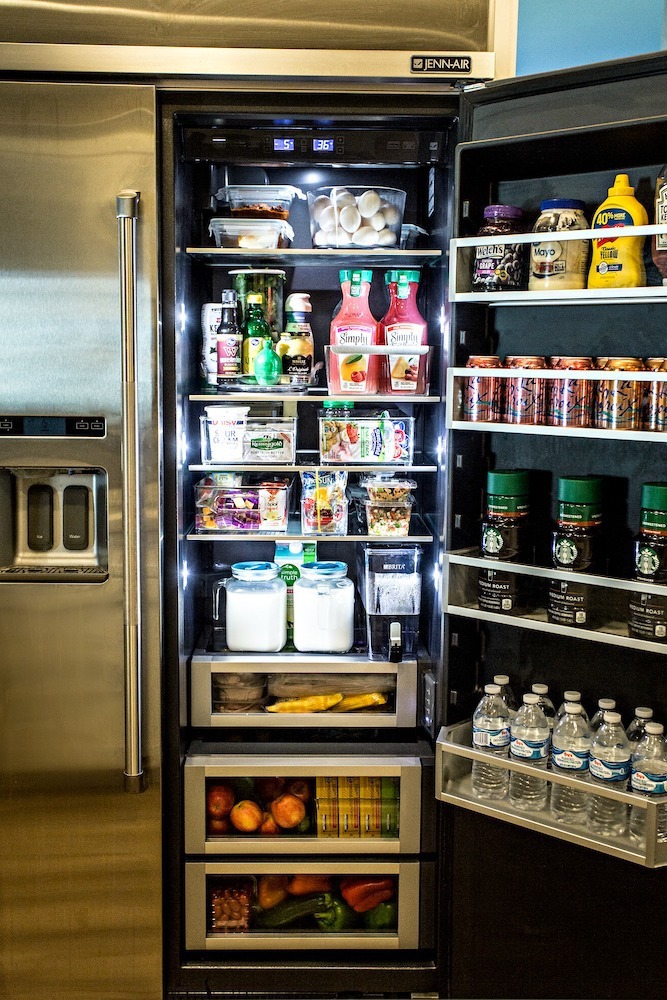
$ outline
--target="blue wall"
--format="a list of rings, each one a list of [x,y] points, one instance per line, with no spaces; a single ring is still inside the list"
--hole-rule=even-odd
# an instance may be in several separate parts
[[[666,0],[552,0],[519,0],[517,47],[517,75],[537,73],[654,52],[661,49]]]

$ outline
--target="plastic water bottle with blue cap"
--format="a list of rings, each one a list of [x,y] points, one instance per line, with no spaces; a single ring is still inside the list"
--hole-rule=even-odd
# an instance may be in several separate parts
[[[553,770],[579,778],[584,778],[588,775],[591,738],[588,722],[579,703],[565,701],[563,714],[557,722],[553,732],[551,758]],[[586,791],[569,785],[554,783],[551,790],[551,815],[560,822],[568,824],[585,822],[589,796]]]

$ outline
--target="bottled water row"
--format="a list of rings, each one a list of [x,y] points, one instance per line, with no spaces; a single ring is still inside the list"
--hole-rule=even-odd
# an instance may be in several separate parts
[[[589,721],[578,691],[565,691],[563,702],[557,712],[545,684],[533,684],[531,692],[523,695],[523,704],[519,707],[506,675],[495,675],[493,684],[487,684],[473,717],[473,747],[493,757],[509,758],[530,765],[536,774],[522,774],[485,761],[474,761],[472,768],[472,790],[477,798],[496,800],[508,797],[513,807],[526,811],[540,810],[546,807],[550,795],[550,809],[552,817],[561,823],[586,825],[590,831],[603,836],[623,835],[628,829],[628,808],[626,804],[570,785],[547,781],[538,774],[550,765],[555,771],[588,779],[591,785],[625,790],[629,787],[639,795],[655,798],[667,794],[667,745],[662,724],[652,721],[653,711],[649,708],[637,708],[632,722],[626,732],[613,699],[600,698],[596,712]],[[637,841],[645,837],[646,809],[634,804],[629,813],[629,833]],[[657,840],[667,842],[667,804],[659,806]]]

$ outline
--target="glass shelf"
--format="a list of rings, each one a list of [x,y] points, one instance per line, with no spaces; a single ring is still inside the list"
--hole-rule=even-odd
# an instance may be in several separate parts
[[[188,399],[193,402],[215,403],[217,401],[232,401],[238,404],[243,401],[296,402],[319,402],[331,398],[341,401],[364,405],[373,405],[377,403],[413,404],[418,403],[440,403],[442,398],[438,395],[422,395],[412,394],[406,395],[392,394],[352,395],[338,394],[332,397],[326,388],[313,388],[298,392],[247,391],[239,389],[230,391],[222,391],[212,390],[192,393],[188,395]]]
[[[308,249],[290,248],[270,250],[251,250],[220,248],[187,247],[185,252],[194,259],[209,266],[221,267],[257,265],[276,266],[328,266],[334,268],[364,267],[417,268],[438,263],[444,253],[440,249],[418,250],[354,249]]]
[[[279,541],[314,541],[318,543],[364,542],[393,545],[415,543],[429,543],[433,541],[433,536],[420,515],[413,513],[411,518],[409,535],[405,536],[381,536],[363,533],[333,534],[302,533],[300,517],[290,518],[287,532],[273,532],[255,531],[197,532],[191,531],[185,536],[187,540],[199,542],[234,541],[254,542]]]

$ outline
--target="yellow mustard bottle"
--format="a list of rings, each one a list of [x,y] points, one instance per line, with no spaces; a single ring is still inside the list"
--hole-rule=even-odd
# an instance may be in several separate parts
[[[646,275],[643,260],[643,248],[645,237],[641,236],[600,238],[592,240],[592,257],[588,277],[588,288],[619,288],[640,287],[646,285]],[[612,187],[608,189],[608,197],[596,210],[592,222],[592,229],[647,225],[648,217],[645,208],[634,196],[634,187],[630,186],[628,174],[618,174]]]

